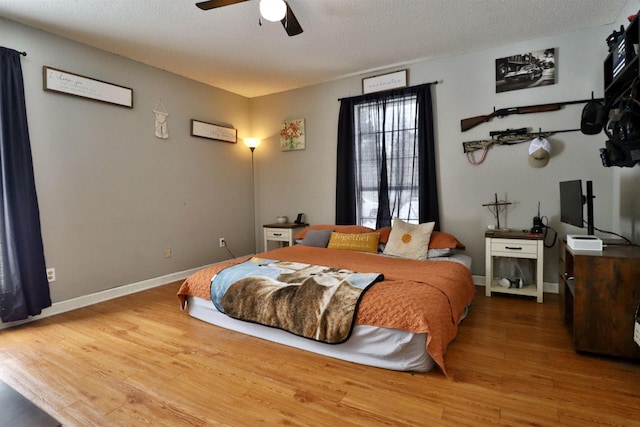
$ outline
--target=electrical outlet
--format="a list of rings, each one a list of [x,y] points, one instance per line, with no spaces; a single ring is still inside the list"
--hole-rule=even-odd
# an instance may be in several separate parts
[[[46,268],[46,273],[48,282],[55,282],[56,280],[55,268],[48,268],[47,270]]]
[[[164,250],[164,257],[166,258],[170,258],[172,256],[171,249],[170,247],[166,247]]]
[[[221,248],[226,246],[226,241],[224,237],[221,237],[219,240],[219,247],[221,247]]]

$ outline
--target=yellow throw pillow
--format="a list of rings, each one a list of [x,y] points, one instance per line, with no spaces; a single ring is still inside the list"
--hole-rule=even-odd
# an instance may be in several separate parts
[[[398,218],[394,218],[393,225],[386,245],[383,253],[386,255],[391,255],[409,259],[422,260],[427,260],[430,239],[435,223],[433,222],[418,224],[410,224]]]
[[[375,232],[367,233],[350,234],[334,232],[331,235],[327,248],[331,249],[335,249],[357,251],[374,253],[378,253],[378,247],[379,233]]]

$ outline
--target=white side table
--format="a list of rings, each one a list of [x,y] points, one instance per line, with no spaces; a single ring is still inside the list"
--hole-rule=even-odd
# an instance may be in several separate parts
[[[294,244],[294,237],[297,232],[309,224],[283,223],[275,223],[273,224],[269,224],[263,225],[264,229],[264,251],[268,251],[268,242],[273,241],[285,243],[290,246]]]
[[[485,289],[485,295],[490,297],[492,293],[502,293],[531,296],[535,296],[538,303],[543,303],[543,273],[544,251],[544,238],[542,234],[538,235],[519,231],[487,231],[485,234],[485,254],[486,260],[485,276],[486,280]],[[493,275],[494,257],[501,257],[524,258],[536,260],[536,283],[526,285],[522,288],[506,288],[501,286],[497,283],[499,279],[494,279]]]

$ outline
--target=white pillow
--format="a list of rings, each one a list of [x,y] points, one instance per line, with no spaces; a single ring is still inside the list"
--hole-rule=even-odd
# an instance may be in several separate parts
[[[428,256],[429,243],[435,223],[433,222],[418,224],[410,224],[398,218],[394,218],[391,232],[387,243],[383,253],[386,255],[392,255],[404,258],[419,260],[426,260]]]

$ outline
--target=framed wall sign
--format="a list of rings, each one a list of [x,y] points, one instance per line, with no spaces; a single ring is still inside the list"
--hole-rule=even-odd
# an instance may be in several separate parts
[[[407,69],[362,79],[363,94],[365,94],[398,88],[405,87],[408,85],[407,78]]]
[[[193,136],[216,140],[232,143],[237,143],[237,129],[204,122],[192,119],[191,122],[191,135]]]
[[[112,104],[129,108],[133,108],[133,90],[129,88],[113,84],[61,70],[46,66],[43,66],[43,90],[74,96]]]

